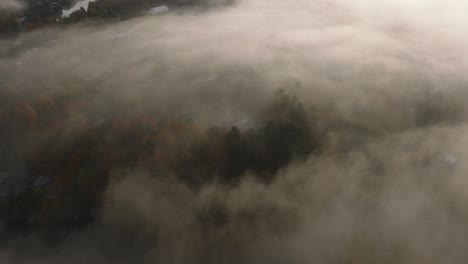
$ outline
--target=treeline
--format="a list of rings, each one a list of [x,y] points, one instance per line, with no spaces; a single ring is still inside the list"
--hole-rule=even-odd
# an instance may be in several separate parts
[[[106,0],[98,0],[89,3],[88,10],[81,9],[74,12],[68,17],[62,17],[62,11],[71,8],[76,1],[70,0],[26,0],[24,10],[11,13],[0,14],[0,33],[5,34],[13,34],[17,32],[30,30],[53,24],[69,23],[81,21],[86,18],[122,18],[129,17],[144,9],[155,5],[164,3],[163,0],[118,1]]]
[[[23,31],[30,30],[51,24],[55,24],[61,20],[62,10],[69,8],[75,2],[72,0],[24,0],[25,9],[17,10],[13,12],[0,12],[0,35],[8,35]]]
[[[42,96],[34,102],[14,104],[0,111],[0,120],[4,125],[1,129],[1,148],[8,150],[2,161],[2,168],[11,170],[24,162],[27,172],[27,185],[22,192],[3,205],[3,217],[18,219],[29,219],[32,215],[37,223],[47,223],[56,219],[65,219],[75,215],[88,216],[100,206],[100,198],[110,178],[120,170],[146,171],[154,177],[168,177],[172,175],[195,190],[205,184],[216,182],[230,185],[238,183],[243,175],[250,173],[266,184],[272,180],[276,172],[293,160],[303,158],[320,148],[319,141],[314,135],[306,110],[298,100],[280,91],[253,127],[203,127],[189,121],[160,119],[156,113],[142,113],[131,117],[115,116],[97,123],[91,122],[86,113],[87,104],[83,97]]]
[[[174,7],[181,6],[195,6],[200,5],[204,6],[217,5],[228,5],[234,3],[235,0],[176,0],[172,1],[166,0],[97,0],[89,3],[87,11],[82,8],[74,12],[69,17],[62,17],[62,11],[71,8],[76,1],[71,0],[26,0],[24,10],[18,12],[5,14],[0,13],[0,35],[8,35],[23,31],[31,30],[54,24],[71,23],[75,23],[89,18],[94,19],[125,19],[140,15],[151,8],[163,5]]]
[[[89,18],[96,18],[105,19],[112,18],[125,19],[139,15],[155,7],[164,5],[172,7],[191,6],[203,6],[207,7],[211,6],[228,5],[233,4],[236,0],[175,0],[171,1],[165,0],[95,0],[97,1],[90,2],[87,10],[81,9],[76,11],[66,18],[60,19],[61,22],[68,23],[74,23]]]

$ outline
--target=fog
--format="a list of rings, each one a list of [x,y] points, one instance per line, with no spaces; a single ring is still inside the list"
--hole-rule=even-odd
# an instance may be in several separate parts
[[[179,168],[158,170],[135,163],[111,166],[94,221],[82,229],[60,235],[60,239],[50,238],[48,231],[15,233],[0,243],[0,262],[6,263],[223,263],[465,263],[468,256],[467,165],[467,145],[468,53],[468,4],[462,1],[443,2],[432,0],[393,1],[295,0],[240,0],[233,3],[229,1],[210,1],[208,5],[178,8],[157,16],[141,16],[122,21],[89,20],[76,24],[51,26],[0,40],[0,122],[7,122],[12,114],[26,122],[20,136],[9,126],[1,130],[1,170],[14,167],[29,155],[29,150],[45,143],[47,152],[55,153],[74,145],[71,139],[118,117],[123,119],[150,113],[165,121],[187,122],[195,126],[186,132],[168,129],[167,144],[157,155],[174,159],[176,164],[187,156],[197,156],[183,142],[207,142],[211,136],[199,136],[214,127],[227,130],[244,120],[253,120],[259,132],[241,131],[243,140],[251,143],[269,133],[263,121],[296,118],[270,107],[279,95],[301,103],[292,110],[302,109],[308,114],[293,128],[306,129],[299,142],[287,143],[296,146],[311,142],[310,147],[270,170],[248,165],[233,182],[222,180],[233,172],[228,167],[214,170],[220,162],[215,156],[205,166],[215,175],[196,181],[199,171],[180,172]],[[34,103],[55,94],[82,98],[86,105],[67,110],[59,126],[42,126],[26,105],[39,109]],[[106,153],[110,156],[122,154],[132,143],[122,143]],[[18,2],[0,2],[0,9],[16,7]],[[112,129],[98,140],[113,142]],[[91,156],[97,163],[106,162]]]
[[[20,11],[23,7],[24,9],[24,3],[20,1],[16,0],[3,0],[0,4],[0,12],[4,13],[5,12],[15,12]]]

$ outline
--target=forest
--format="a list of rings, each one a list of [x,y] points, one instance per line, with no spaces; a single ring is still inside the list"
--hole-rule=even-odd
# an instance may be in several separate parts
[[[148,171],[155,177],[173,175],[192,188],[197,189],[202,185],[217,182],[230,185],[239,183],[242,176],[249,171],[257,175],[259,181],[269,183],[277,171],[295,159],[302,159],[314,152],[318,152],[320,142],[309,124],[307,112],[297,99],[278,90],[274,99],[254,126],[240,130],[237,126],[202,127],[188,120],[171,120],[159,119],[157,113],[146,112],[130,116],[113,116],[93,124],[86,115],[88,93],[82,91],[68,94],[60,93],[42,96],[30,102],[14,102],[13,97],[2,94],[9,107],[1,110],[1,123],[2,168],[13,172],[24,171],[23,178],[14,192],[1,194],[5,197],[0,211],[11,225],[36,226],[47,225],[51,227],[59,222],[73,221],[75,216],[88,221],[92,216],[92,212],[98,210],[102,193],[106,188],[110,176],[118,170],[133,169]]]

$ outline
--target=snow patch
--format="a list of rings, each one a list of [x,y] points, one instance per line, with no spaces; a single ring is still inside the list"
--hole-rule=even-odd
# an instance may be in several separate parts
[[[72,13],[81,9],[82,8],[86,10],[87,11],[89,3],[92,2],[97,1],[95,0],[84,0],[77,2],[74,6],[67,10],[62,10],[62,17],[69,17]]]
[[[155,7],[149,10],[148,13],[148,14],[152,15],[156,15],[164,13],[169,12],[169,10],[168,6],[164,5],[163,6]]]

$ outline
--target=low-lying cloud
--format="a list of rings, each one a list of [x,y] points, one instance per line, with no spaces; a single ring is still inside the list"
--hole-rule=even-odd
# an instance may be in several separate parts
[[[466,171],[467,93],[467,20],[463,14],[466,3],[440,3],[432,0],[406,1],[288,1],[239,0],[234,3],[206,9],[184,7],[159,16],[144,16],[118,22],[89,20],[76,25],[50,27],[0,41],[0,120],[8,120],[8,113],[16,113],[28,129],[13,141],[6,138],[11,130],[2,129],[2,144],[10,149],[31,148],[52,138],[56,141],[49,150],[75,149],[73,139],[77,134],[114,143],[118,127],[126,127],[125,121],[151,112],[161,121],[162,138],[172,145],[151,157],[170,169],[138,166],[148,161],[142,156],[129,166],[111,168],[95,221],[84,229],[70,234],[51,245],[39,234],[12,237],[1,247],[0,256],[7,263],[82,263],[265,263],[464,263],[466,257]],[[297,97],[307,114],[306,121],[313,133],[306,134],[320,143],[304,156],[296,156],[278,169],[268,181],[260,180],[268,170],[247,168],[236,183],[220,181],[227,170],[217,167],[225,157],[210,128],[217,127],[229,131],[232,125],[247,120],[255,120],[254,131],[267,119],[284,120],[283,113],[264,114],[278,92]],[[195,166],[185,158],[203,156],[186,145],[185,141],[199,143],[215,154],[205,163],[209,170]],[[45,126],[39,105],[53,105],[63,110],[63,123]],[[256,132],[240,131],[246,146],[267,135],[260,128]],[[114,148],[109,159],[96,159],[104,163],[132,148],[131,139]],[[138,122],[128,120],[128,130],[139,138]],[[190,164],[194,171],[172,170],[174,164]],[[211,178],[194,187],[190,182],[212,172]],[[77,172],[83,185],[89,184],[86,174]],[[195,124],[188,129],[170,121]],[[101,133],[99,127],[109,123],[109,129]],[[15,151],[17,157],[27,156],[25,151]]]

